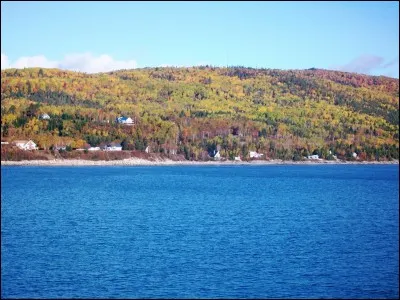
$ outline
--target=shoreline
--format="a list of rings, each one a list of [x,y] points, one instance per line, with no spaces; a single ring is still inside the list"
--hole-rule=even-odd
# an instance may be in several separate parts
[[[399,164],[399,160],[389,161],[344,161],[340,160],[332,161],[326,160],[302,161],[264,160],[256,160],[248,162],[244,161],[175,161],[167,159],[165,160],[156,160],[152,161],[138,158],[131,158],[129,159],[106,161],[100,161],[72,159],[37,160],[11,161],[1,161],[1,166],[236,166],[251,166],[274,165],[344,165],[348,164],[357,165],[395,164]]]

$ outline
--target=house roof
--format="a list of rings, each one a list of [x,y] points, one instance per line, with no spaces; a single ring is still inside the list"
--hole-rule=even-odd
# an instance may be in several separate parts
[[[16,140],[12,143],[27,143],[32,140]]]
[[[120,143],[111,143],[106,146],[113,147],[122,147]]]

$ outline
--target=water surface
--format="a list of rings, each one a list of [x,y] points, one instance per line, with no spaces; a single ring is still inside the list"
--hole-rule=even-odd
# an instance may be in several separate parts
[[[93,298],[322,298],[397,298],[399,294],[399,202],[398,165],[280,165],[273,166],[79,167],[1,167],[1,294],[3,298]]]

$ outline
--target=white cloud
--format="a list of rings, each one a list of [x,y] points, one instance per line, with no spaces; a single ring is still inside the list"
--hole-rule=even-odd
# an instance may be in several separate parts
[[[1,69],[4,69],[9,68],[9,61],[7,55],[6,55],[2,53],[1,54]]]
[[[22,57],[18,59],[17,60],[16,62],[12,63],[12,67],[15,68],[29,68],[34,67],[53,68],[57,68],[58,66],[58,62],[56,61],[52,61],[48,60],[45,56],[41,55],[37,56],[27,57]]]
[[[122,69],[132,69],[137,67],[136,61],[132,60],[126,61],[122,61],[114,60],[111,56],[103,54],[97,57],[94,56],[90,53],[86,53],[80,54],[74,54],[66,55],[64,59],[60,64],[60,68],[65,69],[85,72],[90,73],[105,72]]]
[[[55,68],[91,73],[105,72],[122,69],[132,69],[137,67],[137,64],[135,60],[122,61],[114,60],[111,56],[104,54],[96,57],[89,53],[78,53],[66,55],[62,61],[53,61],[49,60],[43,55],[27,57],[20,57],[15,62],[11,62],[5,54],[1,53],[1,69],[12,68],[27,68],[32,67]]]

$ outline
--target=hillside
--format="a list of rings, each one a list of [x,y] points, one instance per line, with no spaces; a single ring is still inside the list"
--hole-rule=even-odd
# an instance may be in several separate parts
[[[332,159],[330,152],[343,159],[352,159],[352,153],[356,152],[360,160],[390,160],[399,158],[399,79],[316,69],[288,71],[239,67],[219,68],[203,66],[188,68],[149,68],[90,74],[52,69],[9,69],[1,71],[1,140],[32,139],[44,150],[58,144],[69,145],[73,148],[80,148],[87,144],[96,146],[102,143],[121,142],[125,150],[143,151],[148,145],[153,153],[176,154],[192,160],[205,160],[216,150],[220,150],[221,155],[231,159],[236,156],[248,157],[248,151],[264,152],[266,158],[278,158],[286,160],[301,160],[305,155],[316,154],[323,158]],[[114,120],[120,116],[131,117],[135,122],[134,126],[119,125]],[[52,119],[43,121],[39,117],[43,113],[47,113]]]

